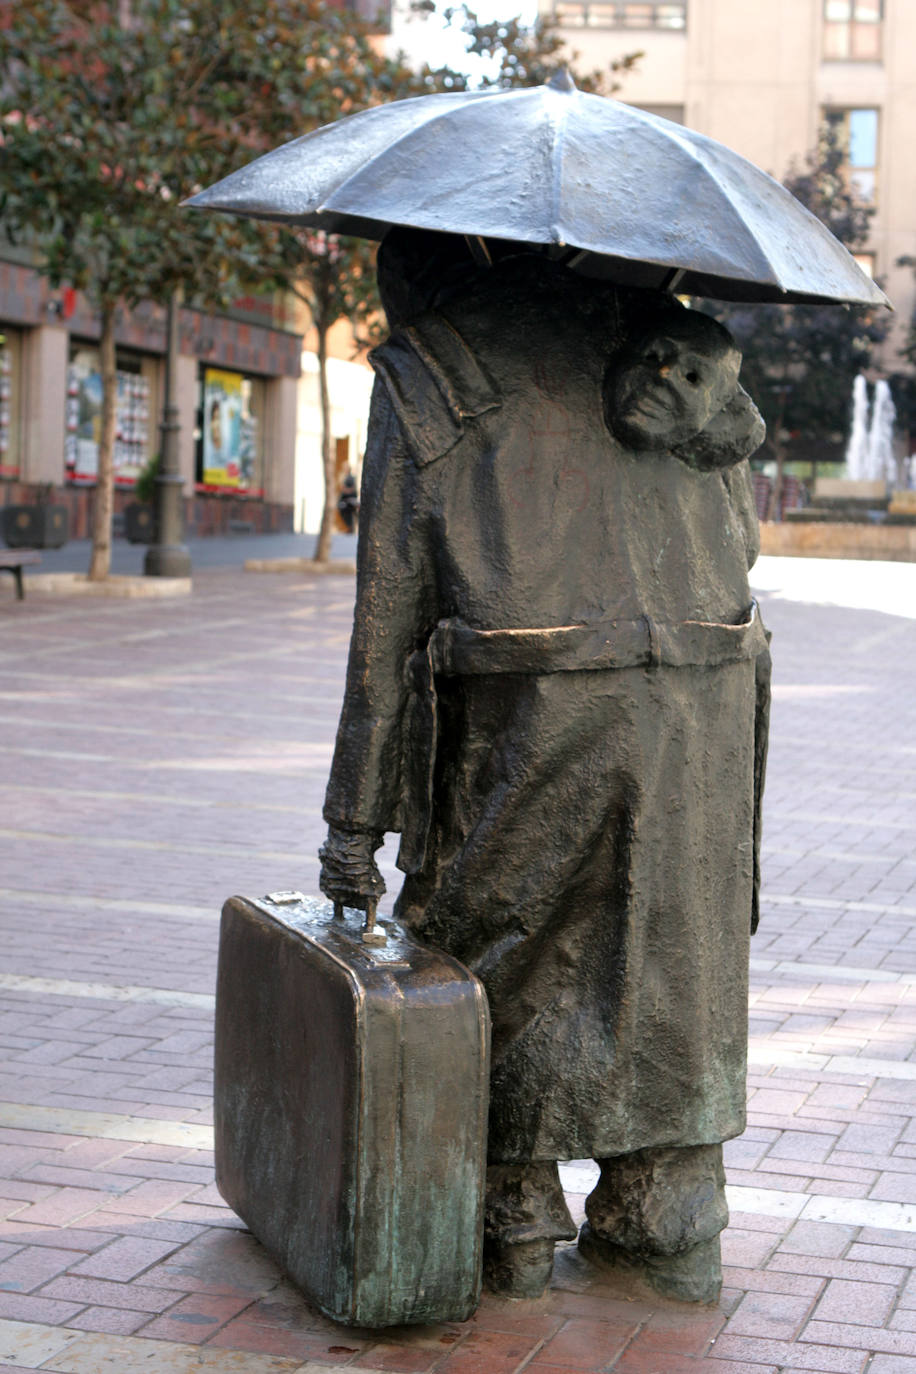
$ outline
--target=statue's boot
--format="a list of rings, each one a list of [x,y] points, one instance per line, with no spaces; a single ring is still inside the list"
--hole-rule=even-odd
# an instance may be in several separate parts
[[[649,1148],[628,1155],[599,1160],[601,1178],[586,1202],[587,1221],[580,1232],[579,1247],[585,1258],[633,1273],[662,1295],[682,1301],[708,1303],[716,1302],[722,1285],[720,1235],[729,1218],[724,1192],[725,1178],[720,1144],[677,1148]]]
[[[483,1260],[484,1285],[492,1292],[508,1297],[532,1299],[543,1295],[551,1281],[555,1241],[575,1239],[577,1231],[567,1208],[555,1162],[527,1164],[497,1165],[488,1167]]]

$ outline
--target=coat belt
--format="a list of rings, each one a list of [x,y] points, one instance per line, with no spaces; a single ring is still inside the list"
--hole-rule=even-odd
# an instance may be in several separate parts
[[[596,671],[638,667],[718,666],[758,657],[768,646],[756,601],[752,601],[743,622],[736,624],[694,621],[674,623],[658,622],[645,615],[631,620],[604,620],[581,625],[516,630],[476,630],[457,618],[439,621],[424,649],[412,654],[407,666],[411,691],[406,711],[402,773],[405,789],[403,826],[398,864],[407,873],[417,872],[424,862],[433,802],[433,779],[437,734],[436,676],[472,676],[505,673],[544,674],[565,671]]]
[[[713,666],[755,657],[767,647],[756,601],[752,601],[744,620],[739,624],[693,621],[672,623],[655,621],[645,614],[635,619],[603,620],[585,624],[536,629],[504,630],[476,630],[458,619],[441,620],[431,635],[428,651],[433,671],[448,676],[480,675],[494,673],[551,673],[561,671],[605,670],[639,666]]]

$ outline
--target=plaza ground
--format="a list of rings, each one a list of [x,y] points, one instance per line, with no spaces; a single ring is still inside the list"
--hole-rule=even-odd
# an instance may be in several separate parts
[[[29,594],[22,603],[0,582],[0,707],[3,959],[0,980],[0,1370],[43,1369],[73,1374],[318,1373],[347,1367],[410,1374],[778,1374],[916,1374],[916,846],[916,566],[763,559],[752,577],[774,637],[776,683],[766,819],[763,918],[753,945],[748,1130],[726,1148],[732,1221],[724,1237],[725,1289],[717,1307],[695,1308],[638,1297],[562,1248],[550,1294],[535,1304],[484,1300],[473,1321],[383,1332],[337,1328],[307,1306],[222,1201],[212,1183],[211,1034],[219,907],[228,894],[316,888],[321,805],[339,704],[352,609],[353,578],[243,573],[239,562],[266,542],[239,538],[196,544],[192,597],[134,602]],[[593,1166],[583,1161],[563,1168],[574,1210],[592,1184]],[[45,568],[84,568],[83,550],[72,547],[46,555]],[[116,570],[139,571],[143,551],[119,545]],[[278,555],[311,550],[293,539],[266,541]],[[389,844],[384,869],[396,883]]]

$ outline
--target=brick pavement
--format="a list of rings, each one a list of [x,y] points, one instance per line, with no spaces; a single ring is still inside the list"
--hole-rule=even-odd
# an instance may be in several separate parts
[[[778,671],[767,809],[764,918],[752,951],[750,1126],[727,1150],[732,1221],[725,1235],[726,1287],[718,1307],[693,1309],[629,1293],[613,1276],[588,1269],[572,1246],[559,1255],[552,1292],[537,1304],[484,1301],[472,1322],[383,1332],[339,1329],[308,1308],[221,1200],[212,1183],[210,1088],[212,997],[219,906],[226,894],[315,887],[322,802],[351,615],[351,580],[200,572],[191,598],[170,603],[0,597],[0,743],[4,797],[0,899],[5,947],[0,988],[0,1370],[41,1369],[82,1374],[184,1374],[193,1370],[313,1374],[343,1367],[409,1374],[561,1374],[916,1374],[916,849],[912,842],[916,788],[916,704],[911,687],[916,647],[916,567],[835,564],[817,584],[816,566],[762,561],[762,584],[801,583],[806,601],[766,592],[763,610],[776,635]],[[582,1161],[563,1170],[573,1207],[579,1210],[595,1169]],[[840,583],[851,606],[818,605]]]

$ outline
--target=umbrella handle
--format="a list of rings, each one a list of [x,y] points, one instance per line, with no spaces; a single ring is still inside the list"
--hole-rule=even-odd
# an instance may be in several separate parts
[[[485,239],[481,236],[466,234],[464,237],[472,258],[477,266],[492,267],[493,260]]]

